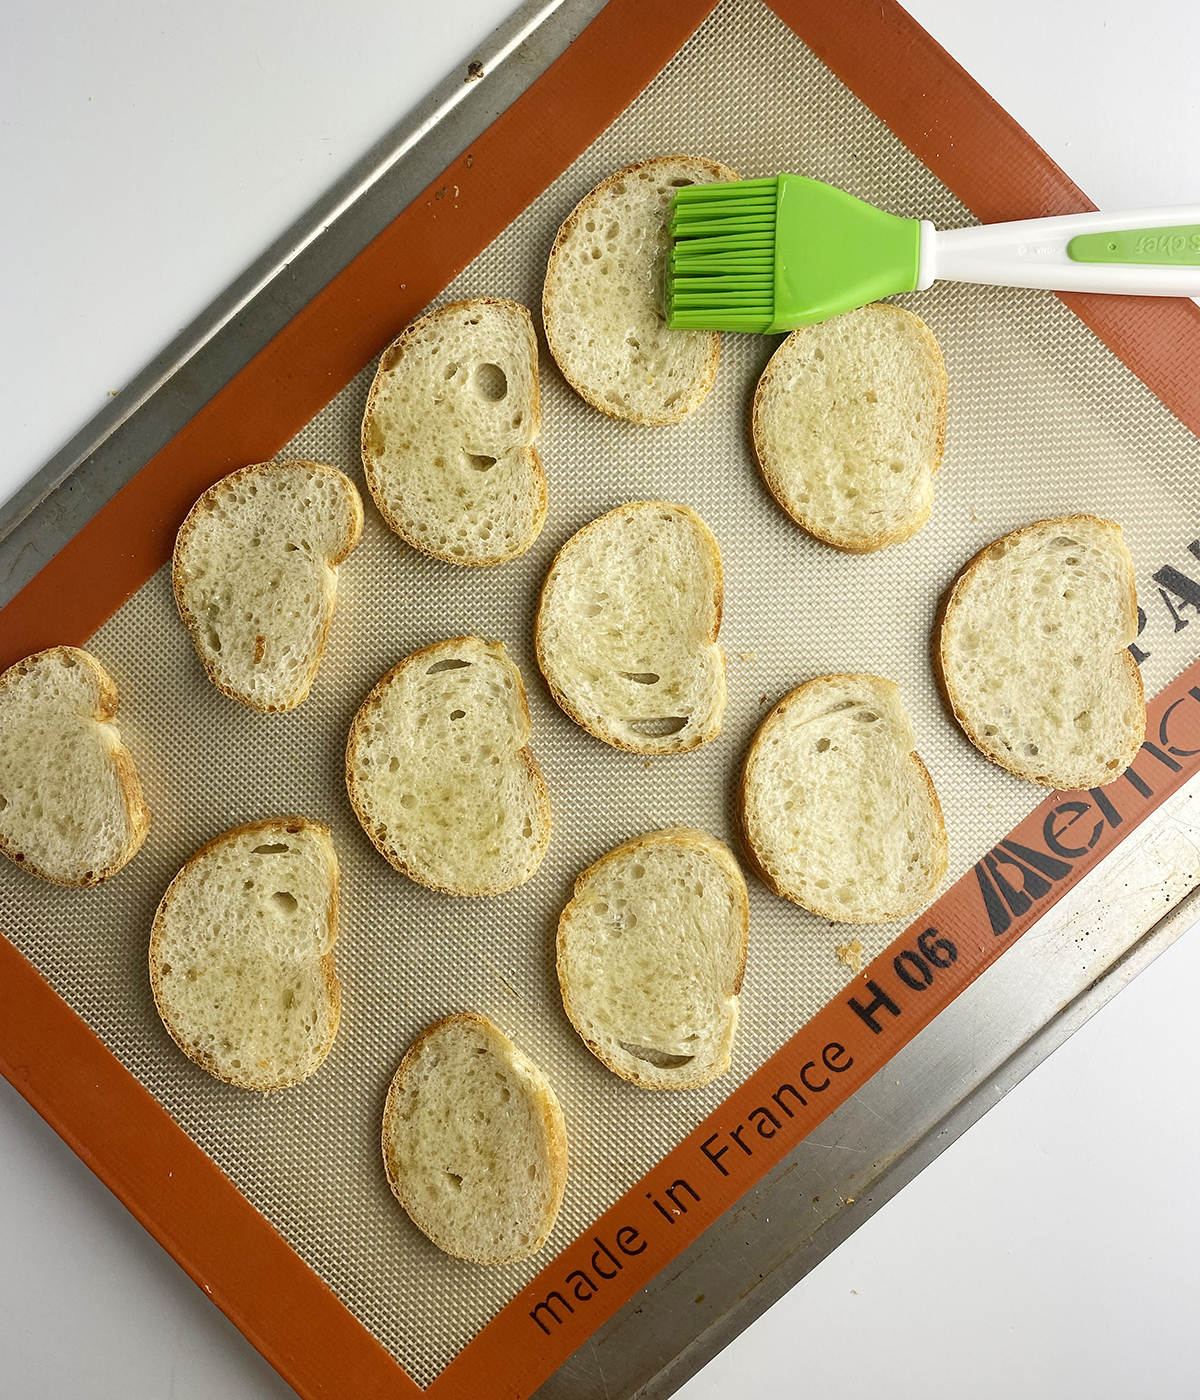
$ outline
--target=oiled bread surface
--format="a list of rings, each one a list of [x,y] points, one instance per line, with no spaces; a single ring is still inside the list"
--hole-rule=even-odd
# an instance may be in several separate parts
[[[319,666],[336,604],[337,567],[355,546],[363,526],[362,500],[350,479],[333,467],[307,460],[255,464],[234,472],[206,491],[193,506],[176,536],[172,578],[178,608],[209,679],[226,695],[263,712],[290,710],[306,699]]]
[[[565,1011],[586,1045],[608,1068],[631,1082],[650,1089],[690,1089],[707,1083],[728,1070],[738,1018],[738,999],[745,963],[749,915],[746,886],[737,862],[724,844],[700,830],[677,828],[647,833],[613,849],[577,878],[573,897],[559,919],[557,967]]]
[[[331,950],[337,937],[338,861],[326,826],[294,815],[256,821],[227,831],[205,845],[180,870],[161,901],[153,924],[150,946],[150,978],[155,1001],[164,1025],[184,1053],[214,1076],[239,1087],[266,1092],[298,1083],[315,1073],[332,1046],[340,1015],[340,991]]]
[[[955,716],[972,742],[989,758],[1022,777],[1053,788],[1071,790],[1100,786],[1115,780],[1135,758],[1145,733],[1145,707],[1140,671],[1127,647],[1137,635],[1137,598],[1132,561],[1117,523],[1084,514],[1037,521],[987,546],[965,566],[943,603],[937,649],[941,680]]]
[[[539,866],[549,842],[551,815],[545,783],[529,746],[530,722],[522,678],[500,642],[462,636],[435,644],[406,657],[377,683],[354,719],[346,749],[346,782],[353,809],[376,848],[398,870],[421,884],[456,895],[498,894],[528,880]]]
[[[551,252],[543,291],[543,321],[550,350],[565,378],[587,402],[609,415],[644,424],[674,424],[699,405],[713,384],[719,356],[719,334],[710,331],[670,329],[666,326],[663,295],[670,248],[670,204],[678,186],[738,179],[737,172],[710,159],[674,154],[643,161],[613,173],[585,197],[561,226]]]
[[[387,524],[411,546],[449,563],[490,566],[528,550],[540,531],[546,514],[546,475],[534,444],[540,427],[537,346],[530,312],[515,301],[479,298],[443,306],[414,323],[384,352],[372,385],[362,425],[362,455],[368,488]]]
[[[119,701],[116,686],[96,659],[81,649],[63,646],[29,656],[0,675],[0,851],[28,872],[59,885],[92,886],[112,876],[132,858],[145,838],[150,821],[133,760],[113,721]]]
[[[940,805],[930,776],[916,752],[912,725],[893,682],[864,673],[820,677],[793,690],[777,705],[756,733],[745,765],[739,793],[739,813],[745,850],[765,883],[777,893],[832,921],[875,923],[919,911],[932,900],[947,866],[947,840]]]
[[[805,531],[847,552],[868,552],[910,537],[927,521],[933,503],[933,482],[944,452],[948,379],[938,344],[929,328],[911,312],[893,305],[873,304],[793,332],[776,351],[760,379],[753,403],[752,437],[762,476],[779,504]]]
[[[646,501],[629,503],[598,518],[571,537],[557,554],[543,585],[536,623],[537,660],[557,703],[579,725],[614,747],[652,754],[677,752],[697,747],[718,735],[725,704],[725,661],[717,642],[723,598],[723,577],[718,543],[705,522],[689,507],[671,502]]]
[[[541,1248],[552,1229],[563,1197],[567,1171],[567,1142],[562,1114],[552,1089],[536,1065],[487,1019],[474,1013],[460,1013],[433,1024],[410,1048],[395,1074],[386,1100],[382,1133],[384,1164],[390,1188],[419,1229],[448,1254],[483,1264],[501,1264],[524,1258]]]

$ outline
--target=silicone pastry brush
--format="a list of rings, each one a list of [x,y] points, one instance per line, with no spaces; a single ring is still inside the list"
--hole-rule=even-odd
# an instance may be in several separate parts
[[[1067,291],[1167,296],[1200,296],[1200,204],[1121,213],[1087,213],[939,231],[928,221],[896,217],[822,182],[787,173],[774,178],[683,186],[675,194],[670,230],[674,240],[667,281],[668,324],[672,327],[772,333],[812,324],[889,295],[928,288],[935,279]]]

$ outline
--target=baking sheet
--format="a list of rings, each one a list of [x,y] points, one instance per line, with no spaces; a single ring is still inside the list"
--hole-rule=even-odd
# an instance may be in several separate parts
[[[939,287],[906,300],[939,334],[951,377],[951,430],[933,518],[918,539],[866,559],[837,555],[802,536],[768,499],[748,456],[743,426],[754,381],[774,342],[727,336],[717,389],[698,413],[674,430],[642,430],[601,418],[575,398],[543,358],[544,454],[550,478],[550,517],[534,551],[500,570],[459,572],[403,549],[369,508],[365,540],[342,570],[341,609],[312,698],[294,716],[254,717],[206,685],[160,574],[91,643],[122,689],[121,729],[136,754],[156,821],[144,853],[103,891],[47,893],[11,870],[0,887],[0,917],[15,942],[409,1371],[426,1383],[542,1262],[487,1273],[437,1254],[397,1211],[384,1185],[375,1141],[384,1088],[405,1045],[431,1018],[470,1005],[491,1015],[547,1070],[564,1104],[573,1152],[567,1202],[547,1252],[571,1238],[849,978],[832,951],[845,936],[752,885],[752,929],[741,1032],[730,1077],[691,1096],[647,1096],[612,1079],[577,1043],[558,1006],[552,965],[553,925],[576,872],[621,838],[680,821],[729,837],[728,795],[742,752],[766,706],[795,683],[826,670],[871,669],[899,681],[947,812],[953,879],[1043,795],[985,764],[949,724],[934,691],[925,653],[936,598],[962,562],[987,540],[1036,516],[1087,508],[1124,524],[1146,598],[1165,563],[1186,573],[1197,513],[1195,440],[1056,299],[1042,294]],[[343,1027],[329,1063],[310,1084],[260,1102],[219,1085],[178,1057],[155,1020],[145,981],[145,941],[154,907],[172,873],[201,841],[239,820],[293,809],[331,822],[343,864]],[[534,714],[533,743],[549,782],[557,826],[548,861],[531,886],[490,903],[451,901],[410,886],[381,862],[354,823],[340,785],[343,738],[357,704],[386,667],[415,646],[468,630],[502,637],[525,674]],[[556,712],[536,675],[529,639],[534,597],[552,553],[580,524],[625,499],[662,496],[691,503],[712,525],[724,552],[730,701],[723,739],[693,755],[649,761],[603,749]],[[732,0],[721,7],[637,104],[440,297],[510,295],[536,308],[545,256],[559,221],[598,178],[629,161],[676,148],[714,155],[751,176],[789,167],[826,178],[887,207],[946,225],[970,220],[954,199],[763,6]],[[357,421],[371,367],[283,453],[322,457],[357,477]],[[1150,694],[1191,660],[1186,637],[1160,608],[1142,640]],[[869,957],[899,931],[885,926],[864,937]]]

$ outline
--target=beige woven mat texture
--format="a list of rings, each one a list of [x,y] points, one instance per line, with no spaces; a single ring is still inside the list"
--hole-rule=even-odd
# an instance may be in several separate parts
[[[904,301],[930,323],[944,350],[951,385],[948,442],[931,522],[915,539],[870,556],[844,556],[806,537],[773,503],[756,473],[745,433],[750,396],[775,339],[726,336],[716,387],[701,408],[678,427],[640,428],[607,419],[573,396],[542,349],[543,453],[551,486],[543,536],[523,558],[491,570],[460,569],[419,556],[386,531],[366,494],[356,445],[371,365],[282,453],[330,461],[354,477],[367,503],[364,539],[341,570],[340,602],[325,660],[309,700],[293,714],[258,717],[206,683],[161,571],[89,644],[121,689],[120,729],[137,760],[154,820],[144,851],[111,885],[80,893],[45,887],[0,861],[0,927],[416,1380],[426,1385],[517,1289],[805,1022],[850,976],[833,951],[849,935],[772,896],[751,877],[751,929],[741,1028],[729,1076],[688,1095],[646,1093],[615,1078],[582,1047],[562,1012],[552,960],[556,922],[577,873],[625,837],[672,824],[699,826],[731,842],[730,795],[748,739],[771,703],[801,681],[826,672],[867,669],[898,682],[946,812],[952,881],[1044,795],[982,760],[940,707],[927,657],[936,600],[962,564],[986,542],[1037,517],[1085,510],[1120,520],[1139,570],[1149,695],[1192,660],[1200,626],[1176,628],[1150,576],[1165,563],[1200,576],[1186,545],[1200,533],[1197,441],[1051,294],[941,285]],[[153,911],[172,875],[201,843],[237,822],[296,811],[330,824],[342,866],[342,917],[337,959],[345,997],[342,1027],[329,1061],[309,1083],[265,1098],[222,1085],[181,1057],[160,1025],[150,997],[145,955]],[[537,311],[546,257],[559,222],[602,176],[641,157],[678,151],[715,156],[750,177],[790,170],[821,177],[902,215],[928,217],[943,227],[971,221],[956,200],[758,0],[726,0],[631,108],[439,298],[510,296]],[[525,676],[533,718],[533,745],[551,791],[555,828],[545,865],[526,887],[492,900],[457,900],[417,888],[382,861],[355,822],[341,780],[345,737],[358,704],[385,669],[416,647],[467,632],[502,639]],[[624,500],[673,498],[695,507],[716,532],[724,560],[728,705],[722,738],[694,754],[645,760],[593,741],[555,708],[535,668],[531,625],[538,588],[555,550],[581,525]],[[469,1007],[492,1017],[547,1072],[565,1111],[572,1160],[563,1211],[546,1250],[528,1263],[491,1269],[444,1257],[410,1223],[387,1189],[377,1140],[386,1087],[406,1046],[433,1019]],[[856,930],[870,958],[900,931],[896,925]]]

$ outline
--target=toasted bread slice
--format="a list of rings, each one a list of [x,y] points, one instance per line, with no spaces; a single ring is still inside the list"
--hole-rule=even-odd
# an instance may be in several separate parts
[[[958,723],[982,753],[1011,772],[1047,787],[1069,790],[1099,787],[1117,779],[1135,758],[1145,734],[1145,702],[1140,673],[1128,647],[1137,635],[1136,585],[1132,562],[1119,525],[1086,514],[1037,521],[987,546],[966,565],[943,602],[937,644],[938,675]]]
[[[665,275],[670,249],[670,207],[676,189],[683,185],[738,179],[737,172],[714,161],[683,154],[642,161],[612,174],[583,199],[559,229],[550,255],[543,292],[543,322],[550,351],[567,381],[591,405],[609,415],[642,424],[674,424],[698,406],[710,390],[718,367],[720,337],[713,331],[668,329],[664,312]]]
[[[816,678],[783,697],[760,727],[749,750],[739,789],[739,816],[745,850],[757,872],[771,890],[829,920],[873,924],[917,912],[931,901],[947,868],[947,842],[943,817],[933,782],[916,751],[912,725],[893,682],[871,675],[853,674]]]
[[[611,1071],[647,1089],[688,1089],[704,1085],[728,1070],[738,1016],[738,999],[746,958],[749,913],[746,887],[739,866],[724,844],[701,831],[678,828],[650,833],[619,845],[581,874],[558,925],[557,968],[565,1012],[588,1047]]]
[[[23,869],[54,884],[89,887],[110,878],[128,862],[144,842],[150,823],[133,760],[113,722],[119,700],[116,686],[98,662],[85,651],[64,645],[27,657],[0,675],[0,850]]]
[[[306,698],[319,666],[336,603],[337,566],[355,546],[363,526],[362,502],[351,480],[333,467],[306,461],[262,463],[235,471],[205,492],[190,510],[176,537],[172,578],[177,605],[210,681],[225,694],[262,712],[292,710]]]
[[[719,547],[710,529],[690,507],[666,502],[633,502],[599,517],[574,535],[559,551],[543,585],[536,622],[537,660],[557,703],[577,723],[598,738],[618,748],[653,754],[690,750],[718,736],[725,703],[725,659],[716,641],[721,621],[723,579]]]
[[[793,332],[778,348],[759,379],[752,410],[752,438],[761,473],[776,501],[807,532],[841,550],[861,554],[913,536],[929,518],[933,499],[933,479],[941,463],[945,441],[947,377],[940,349],[931,331],[917,316],[895,305],[873,304]]]
[[[254,822],[226,831],[197,851],[180,870],[162,898],[152,927],[149,957],[152,992],[165,1027],[185,1055],[219,1079],[245,1089],[269,1091],[297,1084],[316,1072],[332,1047],[340,1016],[340,990],[331,951],[338,933],[338,862],[327,827],[301,817],[278,817]]]
[[[537,871],[548,845],[552,818],[545,784],[529,745],[530,722],[522,678],[500,642],[461,637],[431,645],[403,659],[377,683],[355,717],[346,749],[346,782],[353,809],[376,848],[397,869],[420,884],[454,895],[493,895],[523,884]]]
[[[503,1264],[528,1257],[542,1247],[553,1228],[564,1193],[567,1170],[567,1140],[561,1109],[549,1084],[534,1063],[483,1016],[463,1012],[433,1024],[409,1049],[393,1078],[384,1109],[382,1140],[385,1169],[391,1189],[416,1226],[447,1254],[484,1264]]]
[[[546,475],[534,444],[540,427],[537,344],[529,311],[511,300],[479,298],[443,306],[413,323],[383,354],[371,388],[362,425],[362,455],[368,488],[387,524],[410,545],[445,562],[467,565],[494,565],[525,552],[541,532],[547,505]]]

